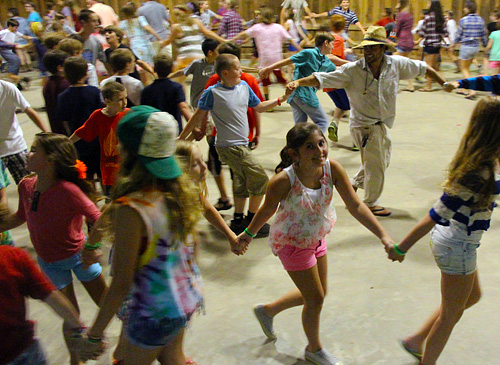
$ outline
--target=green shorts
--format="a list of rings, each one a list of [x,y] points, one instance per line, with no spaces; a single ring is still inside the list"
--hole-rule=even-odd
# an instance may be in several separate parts
[[[265,191],[269,180],[263,168],[253,155],[249,147],[244,145],[239,146],[221,147],[216,147],[220,160],[228,165],[231,169],[233,173],[233,196],[240,198],[245,198],[251,196],[260,196],[265,195]]]

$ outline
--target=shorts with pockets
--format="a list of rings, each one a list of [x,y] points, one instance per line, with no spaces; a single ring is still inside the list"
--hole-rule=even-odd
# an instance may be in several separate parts
[[[303,271],[314,267],[317,263],[317,258],[321,257],[327,254],[327,248],[325,238],[305,248],[301,248],[286,244],[278,253],[278,256],[282,263],[286,271]]]
[[[473,274],[476,270],[477,255],[476,250],[479,246],[479,244],[460,242],[452,242],[448,240],[442,240],[434,232],[431,236],[431,247],[436,263],[442,272],[449,275],[468,275]]]

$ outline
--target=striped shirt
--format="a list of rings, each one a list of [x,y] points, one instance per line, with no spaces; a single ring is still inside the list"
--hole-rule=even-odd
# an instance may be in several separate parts
[[[445,192],[438,201],[434,204],[429,213],[430,217],[438,224],[444,226],[449,226],[458,230],[467,232],[468,237],[478,231],[485,231],[490,227],[490,223],[493,207],[493,203],[500,193],[500,181],[497,180],[495,191],[491,198],[491,203],[490,207],[479,209],[472,207],[481,197],[478,193],[465,187],[455,195],[450,195]],[[496,175],[496,180],[500,177]]]
[[[197,25],[194,23],[191,25],[180,25],[183,35],[181,38],[175,40],[175,44],[178,48],[178,58],[203,58],[204,56],[201,45],[203,41],[203,37]]]
[[[459,88],[471,89],[474,90],[491,92],[495,95],[500,95],[500,75],[495,75],[491,76],[483,76],[471,78],[466,79],[458,80]]]
[[[454,43],[461,43],[462,45],[473,46],[479,46],[479,41],[483,42],[483,46],[486,46],[488,42],[485,26],[484,20],[477,14],[473,13],[474,14],[469,14],[464,17],[460,19],[456,38]]]
[[[345,28],[345,32],[347,33],[351,24],[355,24],[359,22],[359,21],[354,11],[353,11],[349,9],[345,11],[339,6],[340,7],[336,7],[328,12],[328,16],[330,17],[334,15],[342,15],[345,19],[346,23]]]
[[[442,41],[443,37],[449,36],[445,25],[443,23],[443,29],[441,33],[437,32],[436,27],[436,23],[435,14],[432,12],[425,16],[422,26],[418,31],[419,35],[424,38],[424,46],[439,47]]]

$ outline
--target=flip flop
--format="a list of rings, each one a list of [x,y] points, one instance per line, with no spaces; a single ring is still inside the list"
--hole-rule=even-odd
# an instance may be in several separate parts
[[[425,88],[421,88],[417,90],[420,92],[430,92],[433,90],[431,89]]]
[[[373,215],[378,216],[385,217],[391,215],[392,213],[391,211],[387,210],[384,207],[378,206],[374,207],[370,207],[370,209]]]
[[[408,344],[403,340],[400,340],[400,343],[404,350],[407,351],[407,352],[418,360],[421,361],[422,359],[422,354],[410,348]]]
[[[473,95],[469,95],[465,96],[465,99],[471,100],[475,100],[476,99],[476,95],[475,94]]]
[[[402,91],[413,92],[416,90],[414,89],[405,88],[406,89],[402,89],[404,90]]]

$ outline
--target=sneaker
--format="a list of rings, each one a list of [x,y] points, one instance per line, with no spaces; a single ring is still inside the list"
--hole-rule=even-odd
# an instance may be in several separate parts
[[[18,90],[23,91],[24,89],[24,88],[21,83],[20,81],[16,86],[17,86]]]
[[[305,354],[305,360],[317,365],[340,365],[342,364],[339,359],[338,359],[327,351],[328,350],[322,349],[316,352],[312,352],[307,350],[307,348],[306,347]]]
[[[241,220],[231,220],[229,228],[237,235],[241,234],[248,225],[249,223],[246,217]]]
[[[259,304],[259,305],[254,306],[253,310],[256,317],[265,335],[270,339],[275,340],[276,336],[273,329],[273,318],[269,317],[265,314],[265,309],[263,305]]]
[[[351,147],[352,151],[359,151],[359,147],[357,147],[353,142],[352,149]]]
[[[270,225],[267,223],[265,223],[257,233],[256,236],[256,238],[261,238],[270,236],[269,235],[270,229]]]
[[[219,198],[217,203],[214,206],[217,211],[230,210],[233,206],[228,198],[228,200],[222,200],[222,198]]]
[[[333,119],[328,128],[328,137],[331,141],[336,142],[338,141],[338,127]]]

